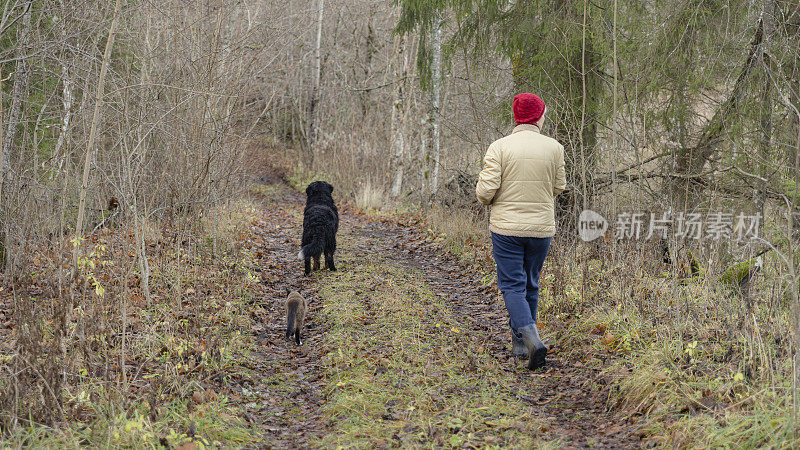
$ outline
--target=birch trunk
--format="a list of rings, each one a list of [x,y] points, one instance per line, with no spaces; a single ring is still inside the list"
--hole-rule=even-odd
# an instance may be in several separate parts
[[[318,106],[320,94],[321,70],[321,49],[322,27],[324,12],[324,0],[318,0],[318,11],[315,48],[314,55],[314,68],[309,108],[309,133],[308,137],[311,160],[311,165],[313,166],[318,136],[317,106]]]
[[[16,54],[17,60],[12,91],[11,107],[9,113],[7,130],[2,143],[3,150],[2,161],[2,184],[5,185],[10,175],[10,167],[12,156],[13,145],[16,135],[21,113],[23,100],[26,88],[28,76],[26,53],[28,50],[30,39],[31,17],[33,0],[29,0],[26,5],[26,9],[22,19],[19,37],[17,44]]]
[[[442,83],[442,18],[441,13],[437,13],[434,23],[431,38],[432,56],[431,75],[432,79],[431,84],[431,118],[430,116],[432,146],[431,150],[432,166],[430,181],[430,190],[431,198],[435,198],[438,194],[439,184],[440,152],[440,110]]]
[[[63,85],[62,94],[63,115],[61,123],[60,132],[55,148],[54,153],[58,159],[57,168],[59,172],[62,170],[67,157],[66,153],[62,154],[62,150],[67,142],[68,135],[72,112],[72,107],[74,102],[73,83],[68,63],[68,52],[64,51],[64,61],[62,64],[62,81]],[[61,34],[66,48],[67,38],[67,26],[63,19],[61,21]],[[64,0],[60,1],[62,12],[65,10],[65,5]],[[53,179],[54,172],[49,176]]]
[[[95,97],[95,101],[89,136],[86,148],[81,187],[79,194],[79,207],[77,217],[75,232],[77,237],[82,236],[83,232],[85,216],[86,202],[92,158],[95,152],[93,151],[94,143],[96,138],[105,80],[108,64],[113,46],[114,36],[122,1],[116,0],[113,16],[105,48]],[[73,260],[77,265],[77,260],[81,246],[80,242],[76,242],[73,251]]]
[[[394,199],[400,195],[402,188],[404,173],[405,125],[405,96],[408,58],[407,57],[405,35],[400,35],[397,50],[398,64],[399,68],[398,73],[399,77],[396,89],[391,118],[392,128],[393,164],[395,172],[390,194]]]
[[[429,172],[430,166],[429,162],[430,130],[430,115],[429,113],[421,117],[420,123],[421,127],[420,138],[419,156],[420,162],[420,179],[419,183],[422,188],[421,193],[425,194],[425,189],[429,184]]]
[[[67,142],[72,112],[72,107],[74,99],[71,74],[69,68],[66,64],[62,66],[63,86],[63,103],[64,115],[62,119],[61,128],[54,152],[58,159],[58,171],[62,170],[67,157],[66,152],[62,154],[62,150]]]
[[[12,157],[13,146],[21,116],[22,106],[27,87],[28,75],[26,56],[29,47],[32,9],[33,0],[30,0],[26,3],[18,39],[16,53],[17,60],[12,89],[11,107],[9,113],[7,131],[0,142],[0,203],[2,200],[2,193],[7,190],[8,181],[12,175],[10,170]],[[9,227],[8,220],[3,224],[2,249],[2,257],[5,267],[5,282],[10,281],[13,265],[9,253],[10,244]],[[0,208],[2,210],[2,202]]]
[[[0,211],[2,211],[2,187],[3,187],[5,171],[2,167],[2,162],[5,161],[5,156],[4,147],[2,144],[4,141],[4,119],[3,96],[3,89],[2,84],[3,80],[2,73],[2,67],[0,67]],[[4,246],[0,251],[0,262],[4,257]],[[2,242],[3,247],[6,242]]]
[[[147,304],[150,305],[151,297],[149,286],[149,277],[150,273],[149,262],[145,251],[146,247],[144,235],[144,219],[147,215],[147,203],[143,206],[144,211],[139,210],[136,187],[133,182],[133,170],[131,166],[131,158],[126,158],[129,188],[131,199],[128,203],[132,209],[135,225],[135,242],[137,249],[137,258],[142,281],[142,288]],[[150,62],[153,54],[151,39],[152,15],[152,6],[148,5],[146,14],[145,27],[145,44],[140,79],[141,85],[149,90],[150,80]],[[137,137],[134,152],[140,154],[134,156],[139,160],[145,160],[148,148],[147,141],[147,133],[144,129],[144,121],[140,119],[137,129]]]

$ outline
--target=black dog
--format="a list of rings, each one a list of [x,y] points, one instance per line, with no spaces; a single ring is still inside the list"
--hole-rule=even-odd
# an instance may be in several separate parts
[[[334,260],[334,253],[336,249],[336,235],[339,223],[338,210],[332,199],[333,186],[323,181],[315,181],[306,188],[307,200],[304,212],[303,232],[301,244],[302,248],[297,257],[305,262],[305,275],[309,275],[312,269],[310,260],[314,259],[314,270],[319,269],[321,255],[324,251],[326,267],[332,271],[336,271]]]

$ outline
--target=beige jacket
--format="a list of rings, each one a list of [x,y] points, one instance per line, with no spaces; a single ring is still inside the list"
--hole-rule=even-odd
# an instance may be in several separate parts
[[[477,199],[484,205],[492,205],[490,217],[490,231],[501,235],[525,237],[552,237],[555,233],[554,197],[566,188],[564,153],[564,147],[556,140],[541,134],[535,125],[522,124],[515,127],[511,135],[501,138],[490,145],[484,159],[484,164],[476,188]]]

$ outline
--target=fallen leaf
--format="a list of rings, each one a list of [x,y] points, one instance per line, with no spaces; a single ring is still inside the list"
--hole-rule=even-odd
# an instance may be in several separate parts
[[[192,399],[195,403],[196,404],[200,404],[204,402],[205,397],[203,392],[201,391],[195,391],[192,395]]]
[[[204,398],[205,402],[212,402],[217,400],[218,396],[218,395],[214,390],[209,388],[205,391]]]

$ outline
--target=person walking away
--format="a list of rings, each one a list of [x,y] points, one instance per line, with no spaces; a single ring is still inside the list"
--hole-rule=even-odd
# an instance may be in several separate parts
[[[511,134],[492,143],[487,150],[476,187],[477,198],[483,205],[491,205],[490,218],[490,229],[499,287],[509,314],[514,356],[528,357],[528,368],[533,370],[544,366],[548,349],[540,338],[536,324],[539,292],[539,276],[555,231],[554,198],[566,188],[564,147],[554,139],[540,133],[547,106],[539,96],[529,93],[514,96],[512,108],[516,125]]]

